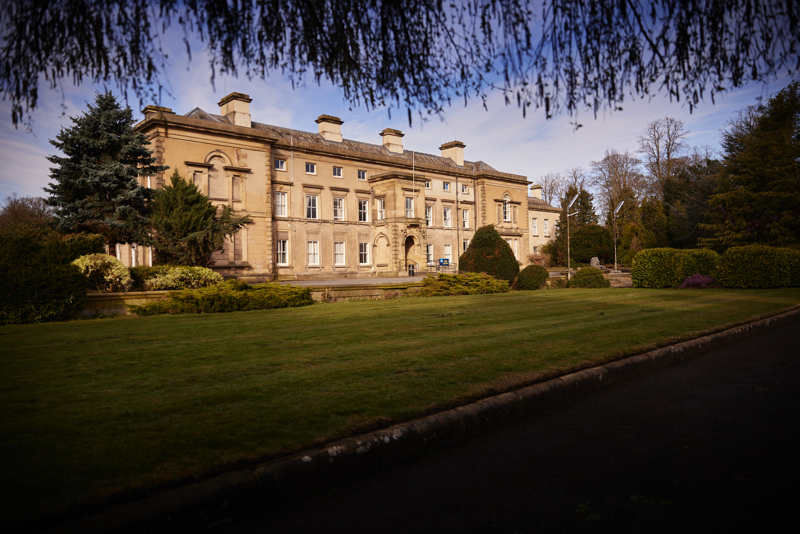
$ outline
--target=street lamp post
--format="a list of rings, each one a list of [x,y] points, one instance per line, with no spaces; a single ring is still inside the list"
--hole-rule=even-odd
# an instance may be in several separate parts
[[[614,272],[617,273],[617,234],[616,221],[618,217],[618,213],[624,203],[624,200],[619,202],[612,216],[612,220],[614,229],[614,250],[615,262],[614,266],[615,266]]]
[[[571,213],[570,215],[569,211],[577,199],[580,193],[579,191],[573,198],[569,203],[567,207],[567,224],[568,246],[568,266],[567,279],[569,282],[571,273],[570,242],[570,223],[569,218],[572,216],[577,214],[578,212]]]

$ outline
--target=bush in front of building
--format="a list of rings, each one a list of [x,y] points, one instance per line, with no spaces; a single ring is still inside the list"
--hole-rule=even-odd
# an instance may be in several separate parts
[[[510,284],[515,280],[520,271],[518,262],[510,246],[499,234],[493,225],[488,225],[478,229],[474,235],[467,249],[459,259],[459,272],[464,273],[484,273],[500,280],[505,280]]]
[[[87,287],[89,291],[100,292],[123,292],[128,290],[133,283],[129,271],[120,260],[113,256],[106,254],[92,254],[81,256],[72,262],[87,279]]]
[[[419,291],[418,296],[445,296],[501,293],[510,291],[508,283],[483,273],[447,274],[441,273],[436,276],[427,276],[423,281],[423,288]]]
[[[234,280],[230,280],[209,287],[197,289],[188,289],[171,292],[166,300],[153,302],[140,306],[130,306],[131,313],[141,316],[168,314],[220,313],[227,312],[296,307],[313,304],[310,288],[270,283],[251,286]]]
[[[87,278],[70,262],[81,255],[100,250],[105,240],[102,236],[84,234],[61,236],[47,227],[36,225],[15,225],[0,232],[0,282],[0,324],[36,323],[69,319],[78,315],[83,309],[86,298]]]
[[[529,265],[521,270],[514,285],[515,289],[522,290],[535,290],[542,289],[546,284],[549,274],[546,268],[540,265]]]
[[[144,290],[166,290],[197,289],[217,284],[224,281],[223,276],[205,267],[171,266],[166,266],[159,271],[155,275],[144,280]]]
[[[606,288],[610,287],[610,282],[604,276],[601,270],[593,267],[585,267],[578,270],[570,279],[567,283],[567,288]]]
[[[800,250],[795,249],[772,247],[764,245],[753,244],[739,247],[731,247],[722,255],[719,266],[717,279],[723,287],[744,288],[800,287]]]
[[[640,251],[633,257],[631,275],[634,287],[647,288],[666,288],[679,286],[687,277],[697,273],[707,276],[716,277],[720,259],[720,255],[710,249],[688,249],[654,248]]]

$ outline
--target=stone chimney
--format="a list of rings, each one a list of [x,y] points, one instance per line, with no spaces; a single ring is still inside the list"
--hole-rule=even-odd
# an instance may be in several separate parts
[[[164,107],[152,105],[147,105],[142,111],[142,112],[147,120],[159,112],[172,114],[173,112],[171,108]]]
[[[320,115],[315,122],[318,124],[318,129],[319,133],[325,140],[340,143],[342,142],[341,125],[343,122],[340,118],[328,115]]]
[[[233,92],[222,99],[218,104],[220,107],[220,115],[227,117],[233,125],[251,128],[251,118],[249,104],[252,100],[249,95]]]
[[[541,201],[542,195],[542,186],[540,185],[532,185],[531,188],[531,196],[534,198],[540,199]]]
[[[402,154],[404,152],[402,142],[402,137],[405,135],[400,131],[395,129],[387,128],[380,133],[383,139],[383,146],[387,148],[390,152]]]
[[[459,141],[451,141],[440,146],[441,153],[442,157],[447,157],[454,161],[457,166],[463,166],[464,162],[464,158],[463,149],[467,146]]]

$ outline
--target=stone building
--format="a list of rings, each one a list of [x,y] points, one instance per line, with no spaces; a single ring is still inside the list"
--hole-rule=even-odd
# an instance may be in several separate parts
[[[465,161],[465,144],[455,140],[439,146],[441,156],[404,150],[402,131],[386,128],[374,144],[343,138],[341,119],[325,114],[316,119],[317,132],[307,132],[251,121],[249,96],[233,92],[220,101],[218,115],[196,108],[182,116],[165,107],[149,106],[144,109],[145,119],[135,127],[148,137],[160,165],[168,165],[170,170],[150,179],[149,187],[161,188],[174,170],[200,188],[215,204],[230,206],[237,215],[248,214],[253,221],[237,234],[216,257],[214,269],[225,275],[255,280],[401,276],[413,269],[418,272],[438,267],[442,258],[449,261],[452,270],[478,227],[493,223],[523,265],[527,263],[527,254],[547,236],[530,233],[530,217],[550,217],[546,204],[528,198],[527,177],[498,171],[482,161]],[[148,251],[140,246],[132,259],[130,245],[118,253],[126,263],[148,264]]]
[[[541,247],[556,237],[556,223],[559,219],[562,209],[551,206],[541,198],[541,186],[535,185],[531,189],[531,195],[528,199],[528,228],[529,232],[528,239],[529,246],[528,253],[535,253],[541,252]]]

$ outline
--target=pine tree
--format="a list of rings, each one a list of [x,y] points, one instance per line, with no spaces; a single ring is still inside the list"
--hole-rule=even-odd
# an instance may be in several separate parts
[[[235,235],[244,225],[250,221],[249,217],[233,217],[231,207],[223,206],[221,214],[217,218],[217,208],[198,189],[195,185],[187,182],[175,171],[171,177],[171,186],[167,186],[162,190],[156,192],[152,207],[151,223],[152,233],[148,242],[153,245],[158,263],[208,267],[214,263],[212,253],[224,250],[224,238]]]
[[[747,113],[740,114],[739,121],[733,121],[729,130],[723,134],[724,159],[717,190],[708,200],[708,215],[712,222],[699,226],[713,233],[713,237],[700,239],[701,244],[722,250],[732,246],[760,243],[773,246],[800,246],[800,82],[795,81],[769,99],[765,107],[759,110],[751,122]]]
[[[134,242],[144,234],[148,223],[148,202],[151,192],[139,184],[138,177],[152,175],[168,167],[154,165],[156,161],[148,147],[144,135],[133,131],[134,119],[130,107],[123,108],[113,95],[97,93],[95,101],[81,117],[70,117],[74,125],[61,131],[50,143],[62,152],[66,157],[50,156],[47,160],[56,165],[49,175],[54,181],[44,190],[51,194],[46,203],[55,208],[56,228],[63,232],[89,232],[103,235],[112,249],[117,242]]]
[[[570,211],[576,214],[569,218],[569,235],[574,236],[578,229],[584,226],[597,223],[598,219],[593,204],[594,196],[584,189],[579,190],[572,184],[566,190],[560,200],[562,211],[556,224],[556,237],[550,250],[553,260],[557,263],[567,265],[567,205],[577,194],[578,196]]]

